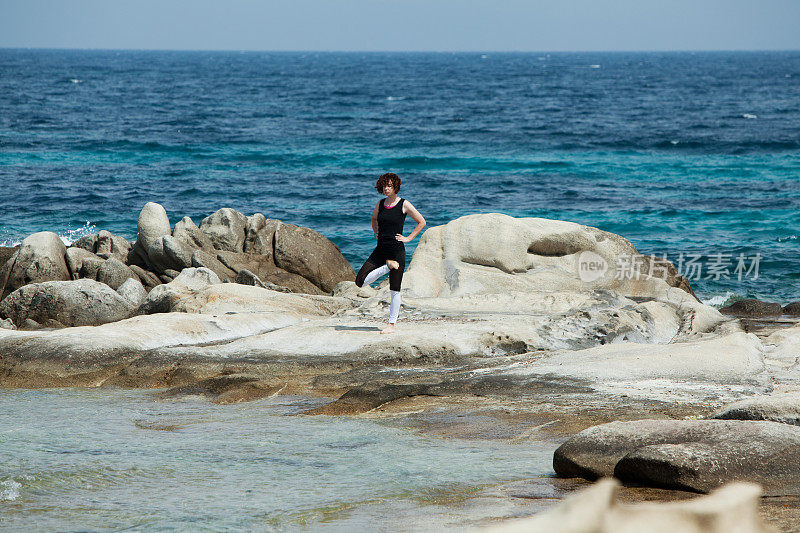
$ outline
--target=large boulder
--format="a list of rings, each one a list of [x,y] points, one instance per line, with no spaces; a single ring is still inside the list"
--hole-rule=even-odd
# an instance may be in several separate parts
[[[443,226],[431,227],[423,234],[404,278],[404,290],[412,297],[444,297],[505,292],[527,292],[612,289],[626,296],[639,297],[657,297],[673,286],[691,290],[669,262],[640,255],[632,244],[623,237],[591,227],[569,222],[536,218],[515,218],[502,214],[493,213],[463,216]]]
[[[553,508],[529,518],[515,520],[489,527],[484,531],[494,533],[622,533],[644,532],[653,533],[728,533],[734,531],[741,533],[771,533],[775,532],[759,517],[759,509],[761,490],[756,484],[737,483],[724,486],[708,495],[688,500],[672,502],[648,502],[632,504],[622,504],[618,497],[619,482],[612,479],[604,479],[568,497]]]
[[[558,448],[554,454],[553,465],[558,476],[565,477],[584,477],[590,479],[612,475],[624,481],[648,486],[699,492],[707,492],[732,481],[746,481],[758,483],[764,487],[766,495],[800,495],[800,427],[767,421],[713,420],[639,420],[631,422],[614,422],[589,428],[572,437]]]
[[[191,266],[198,268],[202,267],[207,268],[215,273],[224,283],[226,281],[231,282],[237,275],[235,271],[228,267],[219,260],[216,251],[210,253],[200,249],[194,251],[191,260]],[[226,252],[232,254],[232,252]]]
[[[782,308],[782,313],[786,315],[795,316],[800,316],[800,301],[796,301],[788,304]]]
[[[275,231],[274,242],[275,264],[282,269],[302,276],[327,293],[331,293],[336,285],[342,281],[353,281],[356,273],[335,244],[319,233],[311,229],[289,224],[280,224]]]
[[[244,248],[245,234],[247,223],[247,217],[243,214],[231,208],[223,208],[202,220],[199,228],[210,240],[215,248],[219,250],[233,252],[243,252]]]
[[[136,308],[131,302],[103,283],[87,279],[70,281],[52,281],[25,285],[15,291],[0,303],[0,317],[9,318],[16,324],[21,324],[28,320],[32,320],[42,324],[50,320],[54,320],[66,326],[93,326],[121,320],[130,317]]]
[[[61,239],[54,232],[37,232],[23,240],[19,248],[0,270],[0,281],[3,285],[2,298],[4,298],[13,291],[27,284],[48,281],[66,281],[72,279],[65,261],[66,247]]]
[[[146,270],[136,265],[130,265],[129,268],[138,276],[140,281],[147,291],[161,284],[161,280],[153,273]]]
[[[163,206],[153,202],[148,202],[143,208],[140,213],[137,224],[137,238],[134,249],[141,259],[149,264],[147,253],[150,246],[157,240],[166,235],[171,235],[171,226],[169,219]]]
[[[10,247],[0,246],[0,268],[12,257],[19,248],[19,244],[18,246]]]

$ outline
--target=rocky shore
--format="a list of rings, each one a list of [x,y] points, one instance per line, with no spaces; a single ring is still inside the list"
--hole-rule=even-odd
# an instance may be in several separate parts
[[[406,272],[397,334],[377,335],[387,312],[388,282],[375,289],[354,286],[355,272],[332,242],[313,230],[223,208],[196,224],[187,216],[172,227],[163,206],[149,202],[140,213],[135,243],[101,230],[66,247],[53,232],[34,233],[13,249],[0,249],[2,300],[0,304],[0,383],[4,387],[124,386],[156,388],[160,396],[201,395],[222,404],[292,393],[332,398],[308,414],[390,417],[436,435],[513,440],[541,439],[561,443],[553,458],[556,476],[592,480],[612,475],[629,486],[707,493],[733,482],[754,482],[762,487],[761,516],[784,528],[800,515],[778,510],[774,503],[800,495],[800,413],[798,303],[781,306],[744,302],[719,311],[700,302],[671,264],[662,269],[621,236],[569,222],[491,214],[467,216],[425,231]],[[582,260],[614,266],[632,258],[639,267],[628,277],[611,269],[581,276]],[[746,485],[735,494],[756,503],[759,492]],[[594,492],[607,503],[617,489],[604,484]],[[751,532],[764,525],[753,517]],[[616,521],[632,513],[614,511]]]

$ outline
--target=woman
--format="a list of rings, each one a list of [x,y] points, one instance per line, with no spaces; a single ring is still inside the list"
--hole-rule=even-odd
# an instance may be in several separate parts
[[[377,246],[359,271],[356,280],[356,285],[361,287],[374,281],[379,277],[388,273],[390,282],[390,303],[388,325],[380,333],[394,333],[401,303],[400,293],[402,277],[405,267],[405,249],[404,244],[413,240],[426,225],[425,220],[411,203],[397,196],[401,185],[401,179],[394,173],[386,173],[380,176],[376,184],[376,190],[386,196],[375,206],[372,217],[372,226],[377,242]],[[405,218],[408,213],[417,225],[408,237],[402,235]]]

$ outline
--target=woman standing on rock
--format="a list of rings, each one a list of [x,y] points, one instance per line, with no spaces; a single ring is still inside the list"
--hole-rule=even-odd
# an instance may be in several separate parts
[[[410,202],[397,196],[401,185],[401,179],[394,173],[386,173],[380,176],[376,184],[376,190],[386,196],[375,206],[372,217],[372,227],[378,244],[358,273],[355,284],[359,287],[371,283],[379,277],[388,273],[390,282],[390,303],[388,325],[380,333],[392,333],[399,314],[401,302],[400,290],[405,264],[405,249],[404,244],[414,239],[426,225],[425,219]],[[408,213],[417,225],[408,237],[402,235],[405,218]]]

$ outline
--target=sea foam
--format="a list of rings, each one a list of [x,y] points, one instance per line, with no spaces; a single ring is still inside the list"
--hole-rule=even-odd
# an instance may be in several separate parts
[[[12,479],[8,479],[0,482],[0,501],[13,501],[17,499],[20,494],[19,490],[22,485],[16,481]]]

